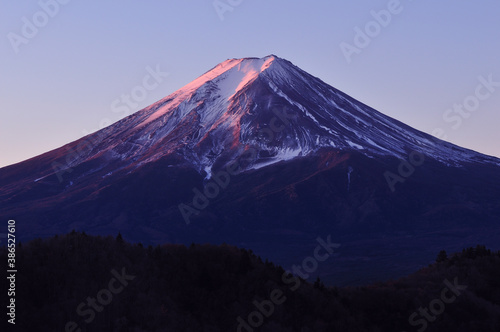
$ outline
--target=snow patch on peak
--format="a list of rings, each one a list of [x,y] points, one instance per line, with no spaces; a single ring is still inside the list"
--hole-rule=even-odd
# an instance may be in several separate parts
[[[140,127],[144,126],[159,118],[175,108],[179,107],[183,103],[189,102],[191,99],[195,99],[197,94],[208,95],[213,91],[217,91],[217,98],[223,107],[231,98],[246,86],[251,83],[264,71],[269,70],[277,58],[273,55],[262,58],[253,58],[229,59],[219,64],[190,83],[186,85],[172,94],[143,110],[145,111],[154,110],[141,122]]]

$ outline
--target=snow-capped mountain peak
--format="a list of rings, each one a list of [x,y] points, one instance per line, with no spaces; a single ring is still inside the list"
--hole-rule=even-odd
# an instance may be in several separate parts
[[[448,165],[460,166],[464,162],[477,162],[498,163],[498,159],[484,155],[446,143],[386,116],[346,95],[297,67],[290,62],[273,55],[261,58],[228,59],[165,98],[106,128],[82,139],[91,143],[91,148],[71,159],[70,168],[98,157],[103,157],[110,161],[120,161],[120,169],[135,169],[153,161],[175,155],[178,161],[209,175],[215,164],[221,166],[250,150],[255,152],[245,169],[260,168],[278,162],[312,154],[322,149],[329,149],[359,152],[373,159],[379,156],[392,156],[405,160],[411,152],[418,152]]]
[[[498,221],[499,160],[439,140],[384,115],[341,92],[283,59],[269,55],[264,58],[229,59],[223,62],[174,93],[104,129],[27,161],[0,169],[0,197],[7,207],[0,210],[5,220],[15,215],[24,222],[21,234],[55,234],[78,227],[116,233],[126,227],[130,236],[142,232],[146,239],[160,232],[172,240],[192,240],[193,230],[205,237],[207,230],[220,229],[226,223],[230,239],[240,228],[245,234],[252,228],[260,241],[285,230],[297,234],[324,232],[334,226],[336,230],[386,231],[387,227],[420,224],[463,225]],[[385,175],[387,171],[412,174],[411,180],[398,183],[398,194],[394,196]],[[415,170],[401,170],[402,160],[411,161],[416,152],[423,154],[426,161]],[[193,214],[187,217],[181,206],[187,206]],[[194,227],[186,228],[185,217]],[[226,174],[226,180],[221,180],[220,174]]]

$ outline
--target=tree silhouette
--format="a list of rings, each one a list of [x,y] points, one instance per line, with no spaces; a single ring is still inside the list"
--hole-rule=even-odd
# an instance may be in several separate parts
[[[441,250],[438,254],[436,260],[437,263],[443,262],[447,260],[448,258],[447,254],[445,250]]]
[[[123,237],[122,236],[120,232],[119,232],[116,238],[117,243],[121,244],[120,245],[124,243]]]

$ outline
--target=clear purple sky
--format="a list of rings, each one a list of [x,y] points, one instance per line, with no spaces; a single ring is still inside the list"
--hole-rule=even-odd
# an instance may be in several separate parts
[[[363,1],[221,0],[227,11],[218,14],[212,0],[136,1],[69,1],[54,8],[55,0],[30,1],[3,1],[0,10],[1,43],[0,102],[0,167],[18,162],[58,147],[97,129],[108,121],[115,122],[127,113],[134,112],[173,92],[226,59],[274,54],[290,61],[333,86],[386,114],[428,133],[439,127],[451,142],[500,158],[500,84],[478,87],[480,76],[500,83],[500,4],[499,0],[469,1],[443,1],[417,0]],[[149,68],[157,68],[170,74],[157,84],[150,79],[146,96],[139,95]],[[378,24],[371,12],[389,9],[390,18],[382,14]],[[136,98],[127,105],[119,98],[136,91]],[[356,27],[370,35],[368,41],[356,35]],[[350,63],[339,45],[351,48]],[[468,103],[461,111],[453,105]],[[43,3],[52,16],[42,12]],[[37,30],[29,29],[34,22]]]

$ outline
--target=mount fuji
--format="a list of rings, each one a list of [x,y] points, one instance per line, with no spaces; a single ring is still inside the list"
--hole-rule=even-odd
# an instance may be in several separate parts
[[[121,234],[130,240],[154,244],[158,243],[225,242],[248,248],[283,265],[291,264],[308,255],[318,235],[328,235],[341,245],[336,260],[314,271],[333,283],[355,284],[363,281],[396,277],[428,263],[439,249],[457,250],[469,245],[484,244],[497,250],[500,227],[500,160],[446,142],[412,128],[369,107],[332,87],[283,59],[271,55],[263,58],[230,59],[219,64],[189,84],[161,100],[103,129],[57,149],[17,164],[0,169],[0,219],[16,219],[19,239],[45,237],[75,229],[95,234]]]

